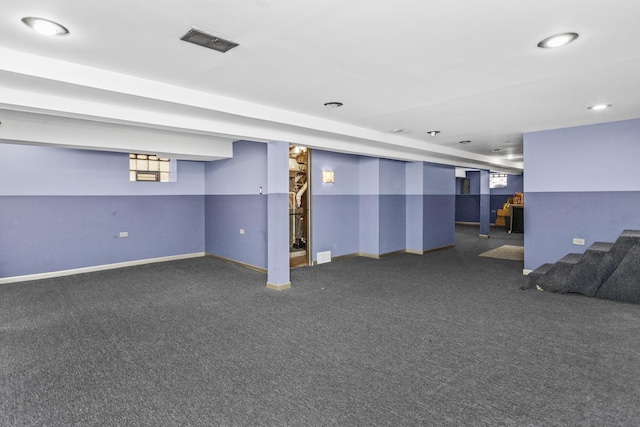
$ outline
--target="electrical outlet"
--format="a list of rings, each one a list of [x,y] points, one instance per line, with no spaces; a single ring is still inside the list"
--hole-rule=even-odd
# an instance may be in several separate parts
[[[573,244],[576,245],[585,245],[585,239],[577,238],[573,238]]]
[[[119,231],[119,236],[120,238],[124,238],[128,237],[128,232],[124,231],[120,232]]]
[[[242,236],[243,235],[245,234],[245,230],[244,229],[240,229],[239,232]]]

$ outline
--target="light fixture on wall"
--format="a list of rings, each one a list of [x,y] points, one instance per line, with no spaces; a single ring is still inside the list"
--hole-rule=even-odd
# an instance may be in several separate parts
[[[323,170],[322,173],[322,183],[334,183],[334,171],[332,170]]]
[[[69,32],[65,27],[55,22],[46,19],[34,17],[26,17],[22,19],[23,24],[24,23],[35,31],[43,35],[52,36],[58,36],[67,35]]]

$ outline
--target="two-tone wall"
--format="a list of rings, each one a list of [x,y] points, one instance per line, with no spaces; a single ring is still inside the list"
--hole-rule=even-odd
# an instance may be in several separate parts
[[[209,254],[267,270],[269,233],[268,220],[268,144],[238,140],[234,145],[234,158],[212,162],[177,161],[177,182],[129,182],[128,154],[3,143],[0,148],[0,280],[113,266],[122,264]],[[333,256],[360,254],[374,257],[398,251],[421,252],[454,244],[455,167],[419,162],[414,163],[312,150],[312,247],[314,261],[320,251],[331,251]],[[335,184],[321,183],[321,171],[334,170]]]
[[[379,225],[376,217],[360,216],[361,204],[364,213],[377,208],[374,204],[378,201],[373,197],[364,199],[360,194],[360,187],[361,179],[360,174],[362,158],[358,156],[336,153],[320,150],[312,150],[312,187],[311,191],[312,201],[312,243],[313,259],[317,261],[316,252],[330,251],[333,257],[357,253],[361,251],[362,244],[360,240],[361,228],[370,227],[377,230]],[[335,183],[322,183],[321,176],[322,170],[334,170]],[[372,241],[367,246],[375,249],[377,243],[377,233],[365,233],[364,237]],[[372,206],[366,207],[367,202]]]
[[[480,221],[480,171],[467,171],[467,177],[470,181],[470,194],[462,194],[461,190],[463,178],[456,178],[456,222],[471,222],[475,223]],[[523,180],[523,175],[516,175],[508,174],[507,187],[490,189],[490,222],[495,223],[497,212],[506,203],[508,198],[513,196],[517,192],[523,192],[524,187]]]
[[[447,165],[428,163],[422,163],[422,170],[423,189],[422,198],[423,210],[422,214],[423,224],[423,231],[422,250],[427,251],[453,245],[455,240],[455,212],[456,208],[455,195],[455,168]],[[412,233],[410,228],[407,233]],[[408,211],[409,216],[413,213]]]
[[[205,251],[210,254],[262,269],[267,269],[267,192],[267,144],[244,141],[236,141],[233,145],[233,158],[206,163],[205,168]]]
[[[375,257],[399,251],[422,252],[454,244],[455,184],[455,167],[428,163],[411,163],[346,154],[315,150],[312,153],[313,180],[312,187],[312,244],[315,261],[317,252],[331,251],[333,257],[357,254]],[[335,182],[331,184],[321,183],[321,170],[334,170]]]
[[[462,194],[462,180],[465,178],[456,178],[456,205],[455,220],[458,222],[467,222],[478,223],[480,219],[480,175],[479,171],[466,171],[466,179],[469,179],[469,194]]]
[[[640,229],[640,169],[637,164],[640,157],[640,119],[610,123],[528,133],[524,135],[524,152],[527,177],[524,184],[525,196],[525,270],[532,270],[545,263],[551,263],[572,252],[583,253],[594,241],[613,242],[624,229]],[[585,239],[585,246],[578,246],[573,244],[573,238]]]
[[[37,274],[134,261],[202,253],[204,249],[204,164],[197,162],[177,162],[178,182],[129,182],[128,154],[9,144],[0,144],[0,278]],[[122,232],[128,233],[128,237],[119,237]]]

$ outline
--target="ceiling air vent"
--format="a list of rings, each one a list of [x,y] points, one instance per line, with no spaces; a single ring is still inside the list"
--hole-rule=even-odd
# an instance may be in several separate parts
[[[238,45],[239,44],[211,34],[209,34],[195,27],[193,27],[180,39],[189,42],[224,53]]]

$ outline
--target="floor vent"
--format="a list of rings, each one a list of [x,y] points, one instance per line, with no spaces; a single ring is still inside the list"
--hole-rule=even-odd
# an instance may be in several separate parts
[[[180,39],[189,42],[224,53],[233,48],[239,45],[239,44],[205,32],[195,27],[193,27]]]

